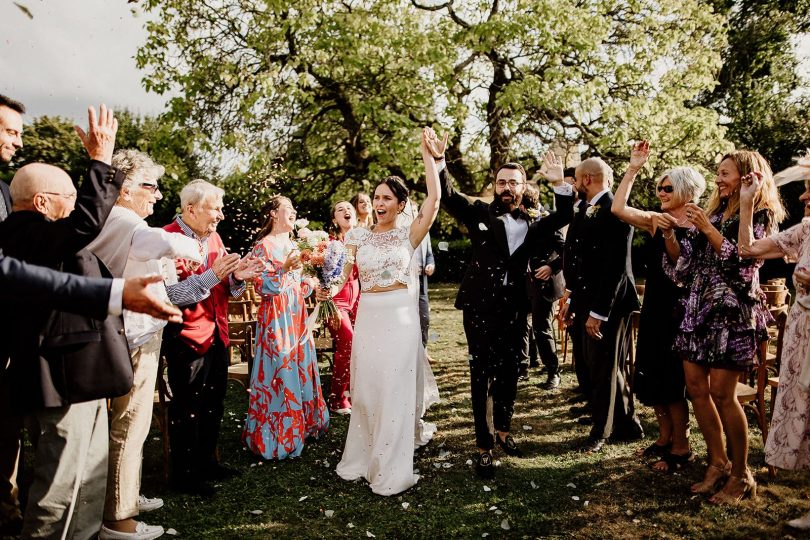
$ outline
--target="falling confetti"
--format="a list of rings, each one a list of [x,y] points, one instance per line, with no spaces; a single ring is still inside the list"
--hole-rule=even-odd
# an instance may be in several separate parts
[[[507,519],[503,519],[500,525],[503,530],[510,530],[510,525]]]
[[[327,518],[330,518],[334,516],[334,510],[326,510],[324,513]]]

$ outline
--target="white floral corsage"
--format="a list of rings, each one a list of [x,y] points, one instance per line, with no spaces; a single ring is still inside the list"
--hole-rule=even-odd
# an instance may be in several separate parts
[[[541,214],[539,210],[535,208],[530,208],[526,210],[528,215],[533,220],[538,218]]]
[[[488,228],[484,223],[480,222],[479,222],[478,226],[479,230],[483,231],[487,231],[488,229]]]
[[[600,210],[600,205],[592,205],[594,206],[589,206],[586,211],[586,215],[587,217],[591,217]]]

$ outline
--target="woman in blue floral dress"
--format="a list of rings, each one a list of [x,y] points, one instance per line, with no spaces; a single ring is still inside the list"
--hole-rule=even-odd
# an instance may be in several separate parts
[[[313,339],[306,327],[306,311],[304,299],[312,293],[318,283],[302,277],[300,257],[290,238],[294,225],[296,213],[289,199],[277,195],[270,201],[267,221],[259,235],[259,240],[252,254],[265,262],[266,270],[255,284],[262,300],[259,308],[255,355],[251,378],[251,391],[247,417],[242,437],[244,443],[250,450],[266,459],[281,459],[300,456],[307,438],[319,436],[328,429],[329,415],[322,393]]]
[[[683,300],[684,315],[674,346],[683,358],[687,388],[698,423],[707,445],[709,466],[702,481],[691,487],[693,493],[710,493],[725,480],[724,486],[709,499],[716,504],[733,502],[755,492],[756,484],[747,466],[748,444],[747,420],[736,395],[736,386],[740,373],[751,371],[760,342],[768,339],[766,326],[770,319],[759,285],[758,271],[762,260],[740,258],[737,248],[739,229],[740,185],[751,181],[751,174],[758,174],[763,180],[754,205],[753,230],[756,239],[772,234],[785,214],[767,162],[758,152],[736,151],[724,156],[718,167],[716,186],[705,212],[695,204],[687,203],[687,218],[693,227],[682,240],[668,238],[666,242],[665,272],[688,291]],[[723,441],[725,432],[730,456]]]

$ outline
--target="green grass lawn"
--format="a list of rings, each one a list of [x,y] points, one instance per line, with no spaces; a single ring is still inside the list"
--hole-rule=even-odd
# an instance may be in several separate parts
[[[239,385],[230,385],[220,444],[222,460],[243,472],[238,478],[222,483],[215,498],[208,500],[171,493],[163,483],[159,433],[154,430],[145,449],[143,493],[164,498],[166,507],[142,517],[145,521],[174,529],[183,538],[372,538],[530,538],[545,537],[610,538],[810,538],[782,525],[810,509],[810,472],[780,471],[775,481],[767,483],[760,432],[751,420],[751,462],[760,483],[759,498],[732,508],[715,508],[705,503],[705,497],[692,495],[687,488],[702,477],[702,463],[682,472],[664,476],[649,469],[634,453],[643,443],[610,445],[600,454],[586,457],[574,451],[588,432],[569,411],[575,379],[569,362],[564,366],[562,389],[547,393],[536,386],[545,380],[537,371],[520,384],[513,427],[516,441],[529,456],[523,459],[508,458],[496,451],[499,464],[495,481],[483,482],[476,478],[471,462],[474,450],[468,383],[467,354],[460,313],[452,307],[455,287],[437,285],[431,287],[431,333],[436,335],[429,348],[443,401],[428,412],[428,420],[438,423],[439,433],[427,447],[417,452],[415,464],[423,477],[415,487],[400,495],[388,498],[373,495],[364,482],[344,482],[336,474],[349,417],[333,417],[328,435],[306,447],[301,458],[266,463],[243,449],[239,438],[247,400]],[[641,406],[639,412],[647,434],[655,434],[653,410]],[[693,418],[692,446],[702,458],[705,448]],[[328,388],[329,367],[321,364],[322,383]]]

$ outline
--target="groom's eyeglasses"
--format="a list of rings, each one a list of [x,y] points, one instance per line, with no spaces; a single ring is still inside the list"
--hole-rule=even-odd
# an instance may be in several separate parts
[[[658,185],[657,187],[657,191],[659,192],[663,192],[669,194],[670,194],[674,192],[674,187],[671,185]]]
[[[502,188],[506,187],[507,183],[511,188],[515,188],[519,185],[521,185],[525,183],[525,182],[513,180],[506,181],[501,179],[497,180],[496,179],[495,185]]]

